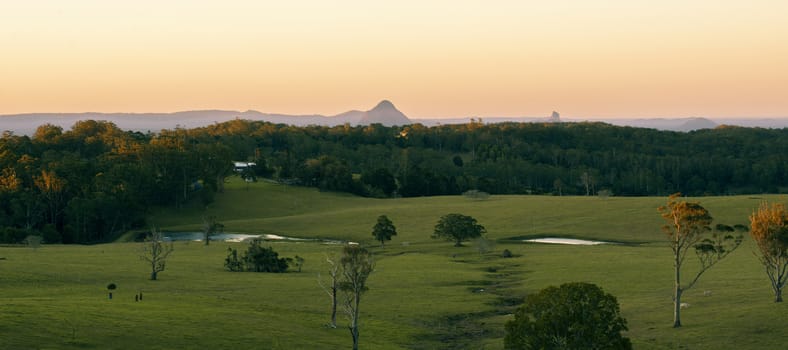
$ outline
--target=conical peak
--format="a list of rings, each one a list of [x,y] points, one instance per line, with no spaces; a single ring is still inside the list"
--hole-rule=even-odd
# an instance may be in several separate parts
[[[373,110],[386,109],[396,109],[396,107],[388,100],[383,100],[377,104],[373,109]]]
[[[373,109],[363,113],[363,116],[360,123],[365,125],[377,123],[387,126],[400,125],[406,125],[411,124],[410,120],[389,101],[387,100],[383,100],[376,105]]]

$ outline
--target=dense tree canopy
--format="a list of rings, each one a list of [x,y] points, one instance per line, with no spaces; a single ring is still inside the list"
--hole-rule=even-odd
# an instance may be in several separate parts
[[[298,127],[255,121],[235,120],[199,128],[166,130],[146,134],[121,130],[106,121],[79,121],[69,131],[50,124],[41,125],[31,137],[4,132],[0,138],[0,240],[14,243],[30,234],[44,235],[44,242],[84,243],[105,241],[133,228],[144,227],[146,214],[152,205],[181,206],[196,201],[206,204],[223,191],[224,180],[233,174],[232,160],[256,162],[255,173],[283,182],[377,197],[449,195],[475,190],[493,194],[535,194],[594,195],[602,191],[616,195],[664,195],[680,191],[690,195],[783,192],[788,190],[788,129],[773,130],[754,128],[727,127],[684,133],[615,126],[599,123],[473,123],[428,127],[418,124],[396,127],[378,125],[325,127],[321,126]]]
[[[541,350],[603,349],[607,350],[632,348],[631,341],[620,333],[627,330],[626,321],[620,314],[619,304],[614,296],[605,292],[596,285],[587,283],[566,283],[559,287],[551,286],[527,297],[525,304],[517,309],[514,320],[506,322],[505,349]]]

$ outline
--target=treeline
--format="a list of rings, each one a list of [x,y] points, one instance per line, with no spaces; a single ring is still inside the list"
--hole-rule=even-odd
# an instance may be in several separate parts
[[[144,134],[120,130],[112,123],[100,121],[80,121],[65,133],[60,127],[47,124],[39,127],[33,136],[16,136],[6,132],[0,140],[0,242],[16,243],[31,235],[42,236],[45,242],[81,243],[102,242],[130,229],[144,226],[147,212],[152,205],[179,206],[193,199],[209,203],[215,194],[222,191],[225,178],[232,174],[233,150],[212,136],[182,129],[162,131],[158,134]]]
[[[145,134],[120,130],[111,122],[81,121],[67,131],[52,125],[41,125],[32,137],[3,133],[0,144],[0,241],[16,242],[31,234],[43,235],[45,242],[99,242],[142,224],[151,205],[179,206],[194,200],[206,205],[222,190],[226,178],[233,174],[233,160],[257,163],[244,177],[268,177],[287,183],[376,197],[448,195],[474,190],[497,194],[593,195],[599,193],[634,196],[679,193],[695,195],[783,192],[788,188],[788,128],[780,130],[728,127],[684,133],[615,126],[599,123],[507,123],[486,125],[478,121],[459,125],[386,127],[376,124],[368,126],[302,127],[238,120],[198,128],[169,130]]]
[[[254,159],[276,178],[328,190],[345,191],[368,196],[420,196],[458,194],[473,189],[495,194],[595,195],[601,190],[617,195],[635,196],[652,195],[665,196],[679,191],[689,195],[720,195],[746,193],[780,192],[788,189],[788,129],[781,130],[728,127],[685,133],[615,126],[601,123],[508,123],[487,125],[477,122],[459,125],[387,127],[381,126],[297,127],[236,120],[207,128],[206,132],[221,136],[222,142],[243,154],[259,154]]]

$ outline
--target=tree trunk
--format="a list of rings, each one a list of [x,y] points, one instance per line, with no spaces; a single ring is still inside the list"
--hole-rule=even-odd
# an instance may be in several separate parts
[[[216,183],[217,193],[224,193],[224,176],[220,175],[217,175],[216,178]]]
[[[775,302],[783,302],[782,293],[782,289],[781,287],[777,287],[775,291]]]
[[[455,245],[455,247],[459,247],[463,246],[461,244],[461,240],[459,239],[457,239]]]
[[[681,305],[681,296],[683,291],[677,286],[676,287],[674,291],[674,321],[673,328],[677,328],[681,327],[680,315]]]
[[[349,327],[350,329],[351,335],[353,340],[353,344],[352,349],[354,350],[358,350],[358,329],[356,325]]]
[[[353,340],[353,350],[358,350],[358,346],[359,332],[358,325],[359,313],[360,295],[361,291],[356,291],[355,294],[354,301],[353,318],[351,324],[351,332]]]
[[[151,272],[151,274],[150,279],[153,280],[157,280],[157,273],[155,270]]]
[[[331,322],[331,326],[336,329],[336,325],[337,303],[337,285],[336,278],[334,275],[333,279],[332,294],[332,303]]]
[[[677,255],[674,262],[675,273],[674,290],[674,321],[673,328],[677,328],[681,327],[680,315],[681,307],[681,298],[683,291],[681,287],[680,280],[680,261]]]
[[[679,258],[678,253],[674,257],[675,280],[674,281],[674,321],[673,328],[677,328],[681,327],[680,315],[681,307],[681,298],[683,291],[682,287],[681,289],[680,274],[681,262]]]

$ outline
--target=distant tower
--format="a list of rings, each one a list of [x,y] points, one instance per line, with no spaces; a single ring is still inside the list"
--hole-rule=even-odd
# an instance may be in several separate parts
[[[560,122],[560,115],[558,112],[554,111],[553,111],[549,119],[549,122],[557,123]]]

